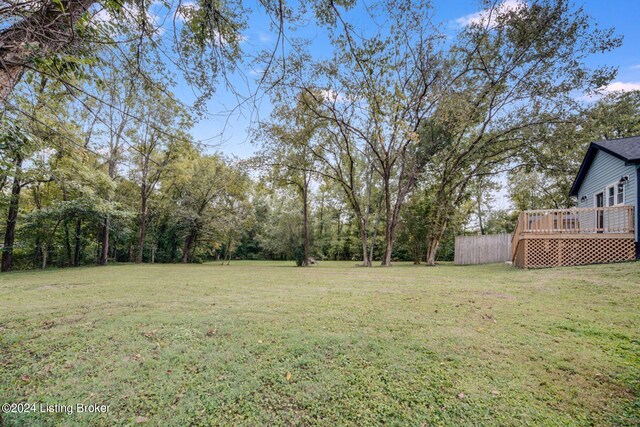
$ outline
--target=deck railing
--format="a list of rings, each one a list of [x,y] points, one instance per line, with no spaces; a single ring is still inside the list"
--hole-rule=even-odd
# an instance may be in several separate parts
[[[517,222],[516,227],[512,236],[511,244],[512,260],[515,255],[517,248],[518,241],[519,237],[522,233],[524,217],[524,212],[520,212]]]
[[[634,225],[633,206],[616,206],[611,207],[576,208],[547,210],[533,210],[521,212],[512,239],[512,250],[515,255],[518,239],[525,234],[558,234],[562,235],[569,234],[593,234],[602,233],[607,234],[634,233]]]

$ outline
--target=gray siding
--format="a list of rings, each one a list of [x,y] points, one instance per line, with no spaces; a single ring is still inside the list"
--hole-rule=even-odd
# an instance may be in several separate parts
[[[599,192],[604,192],[607,186],[619,181],[622,176],[628,176],[629,180],[626,186],[624,204],[634,206],[637,212],[637,178],[636,165],[625,165],[624,161],[617,158],[609,154],[599,150],[596,155],[582,183],[578,193],[578,207],[594,207],[594,195]],[[638,214],[634,211],[634,219],[635,223],[634,227],[636,235],[636,241],[638,241]],[[586,194],[587,200],[583,202],[581,200]],[[606,204],[606,194],[605,192],[605,206]]]

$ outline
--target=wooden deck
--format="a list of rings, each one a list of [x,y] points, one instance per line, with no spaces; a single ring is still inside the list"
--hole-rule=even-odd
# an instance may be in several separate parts
[[[512,239],[512,261],[516,266],[524,268],[535,268],[629,261],[634,260],[636,256],[634,232],[634,212],[632,206],[615,206],[617,207],[560,209],[554,210],[535,210],[521,212]]]

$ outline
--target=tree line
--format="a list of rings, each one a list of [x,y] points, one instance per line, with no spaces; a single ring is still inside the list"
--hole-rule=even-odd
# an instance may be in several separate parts
[[[274,106],[271,115],[252,126],[256,155],[249,159],[230,158],[192,137],[189,129],[206,113],[204,105],[214,94],[221,76],[229,86],[229,75],[247,60],[240,35],[245,26],[242,3],[212,4],[202,0],[189,7],[167,6],[184,23],[172,26],[175,36],[169,44],[148,19],[148,3],[93,3],[64,8],[44,4],[39,14],[19,5],[4,14],[2,62],[1,207],[5,213],[2,270],[115,262],[192,262],[239,259],[295,259],[298,265],[308,265],[312,259],[351,259],[370,267],[375,259],[387,266],[396,258],[434,265],[437,259],[451,259],[453,236],[469,231],[485,233],[512,230],[513,211],[493,207],[491,193],[505,184],[515,209],[572,206],[567,190],[587,141],[637,133],[638,93],[614,94],[594,103],[583,102],[575,93],[593,93],[613,79],[616,69],[584,65],[591,55],[618,47],[622,41],[610,29],[600,29],[584,11],[563,0],[536,1],[510,9],[489,1],[479,19],[457,30],[454,38],[443,33],[429,1],[383,1],[366,8],[371,20],[365,27],[350,21],[350,12],[362,6],[355,2],[313,2],[311,12],[279,2],[261,3],[274,20],[280,53],[266,51],[252,59],[265,67],[256,82]],[[290,41],[285,24],[311,18],[327,35],[333,50],[326,56],[314,57],[306,41]],[[201,91],[194,105],[186,106],[173,93],[175,73]],[[60,16],[72,23],[53,35],[36,29]],[[44,48],[26,51],[13,41],[20,33]],[[74,42],[62,47],[59,38],[72,37]]]

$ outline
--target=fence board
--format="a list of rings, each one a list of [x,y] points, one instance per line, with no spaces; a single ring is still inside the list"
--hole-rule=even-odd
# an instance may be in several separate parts
[[[455,246],[454,263],[459,265],[480,264],[504,262],[511,261],[511,235],[506,233],[491,235],[461,236],[455,237]]]

